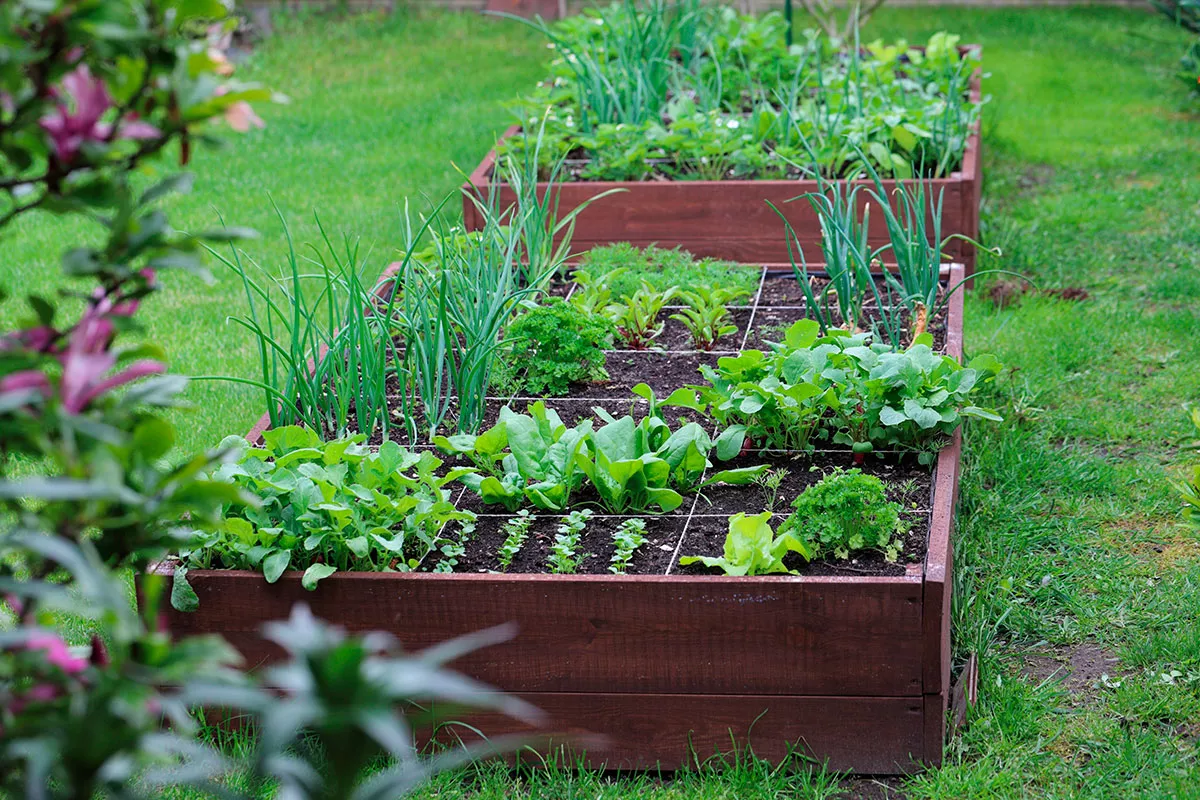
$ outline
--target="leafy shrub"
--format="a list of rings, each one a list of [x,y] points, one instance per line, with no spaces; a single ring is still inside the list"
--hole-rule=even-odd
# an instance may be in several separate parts
[[[790,572],[784,563],[784,557],[790,552],[795,552],[807,559],[811,559],[811,552],[806,544],[791,532],[781,531],[777,537],[769,524],[772,515],[769,511],[754,515],[739,513],[731,517],[722,557],[682,556],[679,563],[684,566],[699,563],[710,568],[719,568],[729,575],[742,576]]]
[[[885,486],[880,479],[855,469],[846,470],[836,469],[805,490],[793,502],[793,512],[780,527],[780,533],[790,532],[805,543],[813,558],[828,554],[847,559],[853,552],[865,549],[882,550],[890,562],[897,559],[901,545],[897,536],[907,530],[899,515],[900,505],[887,500]]]
[[[177,580],[186,580],[186,568],[258,569],[273,584],[287,569],[304,569],[302,584],[311,591],[322,579],[338,571],[407,571],[417,568],[429,553],[440,547],[443,529],[450,522],[474,522],[474,514],[455,510],[445,486],[472,470],[456,468],[440,476],[436,472],[443,462],[430,452],[412,453],[387,440],[375,452],[363,445],[364,435],[323,443],[312,430],[291,426],[264,432],[264,448],[251,448],[232,436],[222,446],[243,450],[237,462],[220,466],[214,477],[229,482],[258,500],[255,506],[229,505],[223,524],[214,531],[200,532],[183,554],[184,568],[176,571]]]
[[[572,384],[606,380],[608,376],[605,366],[605,349],[611,348],[613,340],[613,326],[606,316],[587,313],[568,304],[559,298],[552,298],[546,303],[518,316],[506,332],[505,341],[511,344],[510,359],[524,368],[524,377],[519,379],[525,391],[539,395],[566,395]]]

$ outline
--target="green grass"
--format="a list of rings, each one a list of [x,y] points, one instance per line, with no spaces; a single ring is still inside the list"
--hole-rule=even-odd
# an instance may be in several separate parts
[[[1092,295],[1082,304],[1037,297],[997,310],[981,285],[967,300],[967,350],[994,352],[1014,370],[996,392],[1007,422],[968,429],[956,563],[956,659],[976,651],[981,657],[981,699],[966,730],[951,743],[946,764],[899,787],[909,798],[1200,798],[1200,537],[1180,524],[1167,481],[1184,457],[1175,445],[1187,432],[1183,402],[1200,400],[1200,119],[1172,75],[1187,38],[1154,16],[1121,9],[885,9],[872,24],[872,34],[918,38],[946,28],[983,44],[990,102],[985,113],[985,237],[1006,250],[1002,265],[1028,274],[1043,287],[1082,286]],[[198,158],[199,191],[176,205],[174,221],[182,227],[207,225],[215,211],[265,233],[250,249],[263,260],[282,263],[279,225],[270,217],[268,191],[286,209],[300,239],[312,238],[311,209],[319,209],[330,228],[358,230],[373,245],[381,268],[399,240],[398,215],[403,196],[440,196],[459,181],[451,162],[470,170],[507,120],[501,104],[539,75],[544,51],[522,30],[475,17],[438,16],[397,21],[308,22],[294,25],[255,54],[247,72],[291,94],[293,105],[264,111],[269,126],[224,152]],[[618,781],[558,769],[521,778],[493,766],[440,779],[419,796],[431,798],[574,797],[720,798],[830,797],[827,778],[744,765],[667,782],[648,777]],[[222,274],[214,288],[173,277],[145,320],[182,371],[252,374],[250,342],[222,320],[242,307],[233,277]],[[0,283],[40,285],[54,275],[54,253],[79,234],[56,221],[38,219],[9,234]],[[261,411],[255,394],[211,384],[195,387],[196,414],[182,444],[194,448],[245,428]],[[1023,672],[1032,653],[1065,655],[1086,644],[1109,656],[1109,682],[1077,687]]]

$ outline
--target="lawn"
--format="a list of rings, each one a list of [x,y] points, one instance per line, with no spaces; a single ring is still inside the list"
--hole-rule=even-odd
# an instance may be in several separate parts
[[[1081,7],[1044,9],[890,9],[878,14],[870,33],[918,38],[945,28],[985,47],[985,236],[1005,251],[998,264],[1027,274],[1041,288],[1079,287],[1089,294],[1082,302],[1032,295],[998,306],[985,280],[967,300],[967,350],[995,352],[1012,370],[997,390],[1004,425],[968,427],[956,571],[956,644],[959,661],[974,651],[981,657],[980,703],[949,748],[946,766],[902,783],[842,785],[818,773],[776,772],[750,762],[668,783],[647,777],[616,781],[557,769],[517,778],[496,765],[441,778],[420,797],[613,797],[716,798],[861,796],[1043,798],[1200,798],[1200,538],[1180,524],[1168,480],[1184,458],[1177,444],[1186,433],[1184,402],[1200,400],[1200,120],[1172,73],[1187,39],[1155,16],[1129,10]],[[314,210],[331,230],[362,236],[375,270],[387,264],[399,242],[405,196],[416,209],[452,190],[508,122],[503,103],[540,74],[545,51],[524,29],[471,16],[432,15],[386,19],[291,21],[250,58],[243,70],[292,96],[292,104],[262,110],[268,128],[196,159],[198,190],[174,205],[172,221],[186,229],[211,225],[218,215],[263,232],[247,249],[264,264],[279,264],[286,246],[271,204],[277,202],[299,242],[314,237]],[[239,285],[226,273],[210,287],[175,275],[149,307],[146,323],[183,373],[253,375],[252,343],[223,319],[242,308]],[[55,273],[56,251],[79,235],[52,220],[29,218],[9,234],[0,282],[17,287],[42,284]],[[246,428],[262,410],[258,396],[227,384],[195,384],[184,447],[199,447]]]

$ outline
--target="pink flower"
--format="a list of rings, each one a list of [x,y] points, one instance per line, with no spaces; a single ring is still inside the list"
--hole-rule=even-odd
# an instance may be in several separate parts
[[[26,641],[26,650],[43,650],[46,654],[46,661],[68,674],[76,674],[84,670],[88,665],[88,660],[72,656],[66,644],[59,637],[49,634],[35,634]],[[47,698],[38,697],[33,694],[40,689],[48,688],[54,690],[53,686],[34,686],[29,695],[31,699],[53,699],[53,693]]]
[[[60,357],[63,369],[60,385],[61,401],[67,413],[77,414],[83,411],[92,400],[113,389],[149,375],[162,373],[166,368],[158,361],[140,360],[114,375],[104,379],[105,374],[116,364],[116,355],[109,349],[114,329],[108,314],[133,313],[131,308],[116,309],[112,298],[106,298],[98,304],[90,307],[73,330],[65,352]]]
[[[55,109],[41,119],[38,123],[50,137],[57,160],[63,164],[68,164],[75,158],[84,143],[91,141],[108,141],[112,138],[123,139],[147,139],[161,135],[160,131],[152,125],[137,120],[136,114],[119,121],[115,132],[111,123],[102,122],[101,118],[114,104],[103,81],[92,76],[88,67],[82,64],[63,78],[61,90],[52,90],[59,101]],[[72,110],[66,102],[62,102],[64,93],[71,99]]]

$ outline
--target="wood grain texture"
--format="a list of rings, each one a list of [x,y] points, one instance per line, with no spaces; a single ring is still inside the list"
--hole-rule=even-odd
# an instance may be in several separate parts
[[[414,649],[494,625],[516,622],[519,632],[513,640],[462,659],[456,666],[473,677],[511,691],[888,695],[921,694],[923,657],[922,584],[920,577],[868,578],[761,578],[608,576],[384,574],[352,573],[330,576],[312,593],[300,588],[300,573],[287,573],[273,586],[252,572],[190,570],[188,578],[200,598],[199,612],[171,614],[170,629],[179,634],[219,631],[255,666],[275,654],[256,633],[264,620],[284,618],[296,602],[308,602],[316,615],[357,631],[383,629]]]
[[[549,741],[541,740],[533,748],[542,753],[561,748],[585,757],[588,766],[595,769],[672,770],[689,768],[704,760],[751,747],[756,755],[778,763],[791,752],[811,756],[834,770],[874,774],[898,774],[916,771],[924,759],[924,697],[780,697],[743,695],[531,693],[521,695],[549,715]],[[498,716],[478,715],[462,720],[491,737],[528,731]],[[449,726],[438,738],[442,742],[477,742],[477,737],[464,727]],[[534,756],[523,759],[538,763]]]
[[[817,217],[807,201],[794,199],[821,189],[815,180],[731,180],[717,181],[571,182],[560,183],[555,189],[561,216],[603,192],[619,188],[623,192],[596,201],[577,217],[571,247],[577,252],[613,242],[629,242],[639,246],[681,247],[696,255],[756,264],[785,265],[791,262],[784,224],[766,201],[774,203],[792,224],[807,262],[820,261],[820,230]],[[978,236],[981,175],[980,132],[978,122],[971,128],[961,168],[947,177],[924,182],[932,198],[943,195],[942,235]],[[464,191],[485,198],[496,188],[501,209],[516,203],[516,197],[507,185],[491,185],[496,153],[491,150],[463,187]],[[947,244],[946,255],[973,270],[975,259],[974,248],[958,239]],[[872,214],[868,231],[871,247],[880,247],[889,241],[882,213]],[[470,231],[483,225],[470,199],[464,195],[464,223]],[[970,96],[975,103],[981,98],[979,72],[972,76]],[[868,202],[870,181],[855,181],[863,190],[858,198],[860,209]],[[897,181],[883,181],[886,194],[892,198]],[[502,140],[520,133],[515,125],[503,133]],[[543,197],[551,186],[539,183],[539,194]]]

